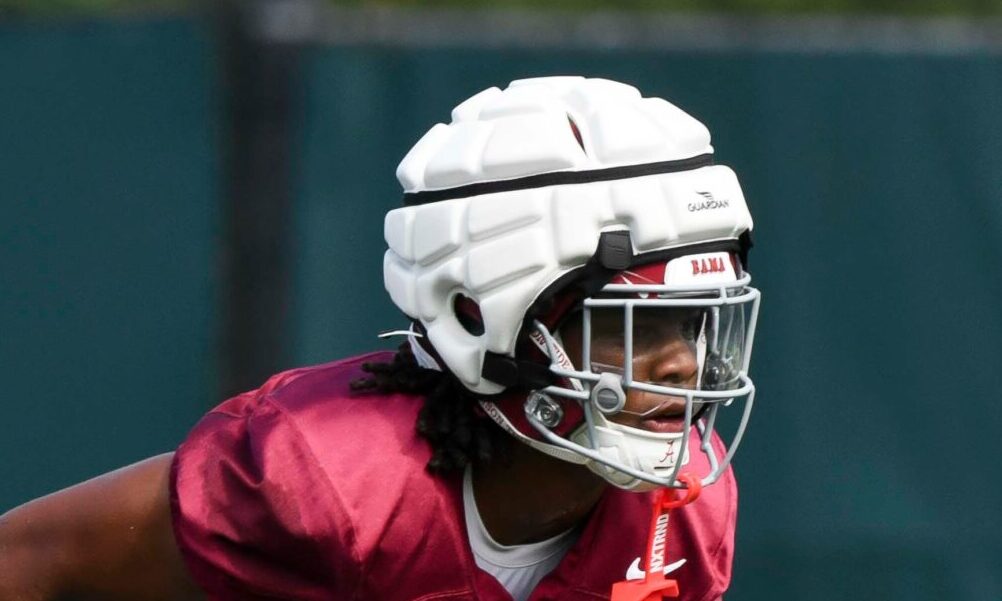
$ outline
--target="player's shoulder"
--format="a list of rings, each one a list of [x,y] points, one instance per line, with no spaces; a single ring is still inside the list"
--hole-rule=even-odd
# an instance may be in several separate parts
[[[270,470],[267,475],[276,488],[302,490],[315,486],[336,490],[336,496],[345,499],[363,499],[376,490],[386,490],[388,482],[407,483],[413,490],[424,490],[434,486],[424,468],[431,455],[429,444],[418,434],[416,426],[423,399],[420,395],[353,391],[350,382],[366,375],[364,363],[392,361],[393,353],[376,352],[323,364],[293,369],[275,375],[257,389],[233,397],[210,411],[196,426],[178,449],[179,455],[192,465],[191,458],[209,454],[215,457],[240,457],[242,462],[252,464],[251,472]]]
[[[297,402],[301,402],[315,396],[350,395],[350,382],[367,375],[363,366],[370,363],[390,362],[393,358],[392,351],[377,351],[319,364],[294,368],[273,375],[260,387],[254,392],[257,396],[293,409]]]
[[[392,353],[374,353],[278,373],[259,388],[230,398],[203,417],[176,450],[170,480],[172,521],[176,539],[195,576],[209,591],[221,586],[218,575],[220,568],[232,574],[240,593],[220,593],[220,598],[246,598],[244,586],[266,591],[278,581],[270,575],[282,569],[260,571],[262,558],[289,570],[284,581],[304,578],[338,597],[350,595],[358,580],[359,567],[374,551],[375,532],[393,516],[393,504],[408,494],[425,494],[435,489],[423,468],[429,454],[416,432],[415,422],[421,399],[405,395],[361,394],[351,391],[350,382],[364,375],[363,363],[390,360]]]
[[[259,388],[229,399],[212,410],[206,419],[238,420],[249,422],[246,435],[255,439],[266,438],[258,443],[276,442],[275,431],[282,431],[282,439],[294,438],[331,470],[354,464],[354,471],[384,456],[395,455],[407,458],[407,462],[422,466],[427,457],[426,443],[417,436],[416,421],[423,401],[419,395],[353,391],[350,383],[366,375],[363,364],[392,361],[393,353],[384,351],[365,354],[327,363],[288,370],[272,376]],[[268,424],[268,428],[254,427],[254,423]]]
[[[370,363],[391,362],[394,354],[388,351],[377,351],[321,364],[294,368],[276,374],[267,379],[259,388],[234,396],[212,409],[210,413],[235,417],[269,409],[277,410],[294,419],[317,409],[357,412],[369,408],[385,409],[388,404],[383,401],[392,396],[397,401],[396,405],[406,404],[410,395],[352,391],[351,383],[368,375],[363,366]]]

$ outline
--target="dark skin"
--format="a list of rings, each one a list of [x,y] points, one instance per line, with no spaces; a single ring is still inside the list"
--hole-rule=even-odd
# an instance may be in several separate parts
[[[497,542],[503,545],[515,545],[541,541],[557,535],[581,523],[597,503],[609,484],[582,466],[571,464],[542,454],[523,444],[512,444],[509,461],[498,461],[478,467],[473,474],[474,494],[479,512],[486,528]]]
[[[171,531],[167,484],[172,454],[164,454],[104,475],[28,503],[0,516],[0,598],[4,601],[42,601],[63,599],[71,595],[76,599],[99,599],[103,601],[192,601],[204,598],[187,575]]]
[[[192,601],[205,599],[187,573],[172,534],[168,493],[168,479],[172,454],[163,454],[28,503],[0,516],[0,601],[46,601],[67,598],[112,601]],[[493,462],[474,471],[474,488],[479,511],[489,532],[500,544],[511,545],[546,540],[583,522],[610,485],[582,466],[567,463],[542,454],[524,445],[514,444],[506,461]],[[696,364],[692,349],[673,328],[645,336],[633,368],[637,379],[684,384],[694,381]],[[611,339],[604,342],[598,336],[592,359],[612,364],[622,360],[622,352]],[[630,391],[625,409],[641,413],[663,402],[663,398]],[[580,324],[572,322],[563,330],[566,349],[571,357],[580,357]],[[626,426],[644,427],[640,417],[624,414],[615,418]]]

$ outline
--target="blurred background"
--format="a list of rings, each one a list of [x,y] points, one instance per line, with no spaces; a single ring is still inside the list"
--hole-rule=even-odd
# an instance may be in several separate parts
[[[485,87],[532,75],[575,74],[613,78],[671,100],[710,125],[719,161],[737,170],[757,223],[751,269],[765,298],[753,366],[760,393],[748,436],[735,462],[742,491],[732,600],[1002,600],[1002,343],[1002,0],[829,1],[771,0],[348,2],[257,0],[192,4],[169,0],[0,0],[0,421],[0,512],[36,496],[174,447],[203,412],[234,392],[253,388],[272,372],[385,346],[375,333],[405,324],[381,289],[382,215],[401,200],[394,167],[413,142],[461,100]]]

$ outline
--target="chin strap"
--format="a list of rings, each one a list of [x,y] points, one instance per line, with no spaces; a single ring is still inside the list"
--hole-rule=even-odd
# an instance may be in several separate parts
[[[666,572],[672,568],[666,563],[667,535],[670,509],[682,507],[697,499],[701,491],[700,479],[689,473],[683,473],[677,478],[687,486],[683,496],[677,491],[665,488],[659,489],[654,496],[648,541],[644,575],[642,580],[626,580],[612,584],[611,601],[662,601],[666,598],[674,598],[679,596],[679,589],[676,580],[666,578]]]

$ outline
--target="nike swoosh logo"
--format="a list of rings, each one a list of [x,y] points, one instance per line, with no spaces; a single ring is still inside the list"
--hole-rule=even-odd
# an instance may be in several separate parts
[[[644,579],[646,575],[645,571],[641,570],[639,566],[641,560],[640,556],[632,562],[627,571],[625,576],[626,580],[639,580]],[[663,569],[663,573],[666,575],[676,570],[686,563],[686,559],[684,558],[667,565]]]

